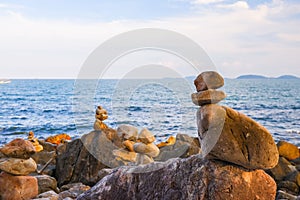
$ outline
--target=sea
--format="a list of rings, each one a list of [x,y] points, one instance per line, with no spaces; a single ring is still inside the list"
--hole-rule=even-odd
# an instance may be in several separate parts
[[[40,79],[28,80],[13,80],[7,84],[0,84],[0,146],[16,138],[27,138],[28,131],[33,131],[37,138],[44,139],[50,136],[62,133],[68,133],[74,140],[93,130],[94,117],[96,108],[99,104],[108,111],[109,118],[105,122],[110,128],[116,128],[121,124],[131,124],[139,129],[148,128],[156,137],[156,143],[163,141],[172,135],[183,133],[197,137],[196,114],[198,107],[191,102],[191,95],[195,90],[192,78],[183,79],[167,78],[164,79],[143,79],[111,80],[107,79],[99,80],[44,80]],[[267,128],[273,136],[276,142],[283,139],[300,147],[300,79],[225,79],[225,84],[220,90],[226,91],[227,98],[218,104],[228,106],[252,118]]]

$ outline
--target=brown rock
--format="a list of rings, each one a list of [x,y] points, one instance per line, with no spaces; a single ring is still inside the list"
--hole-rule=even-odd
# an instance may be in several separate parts
[[[125,163],[127,164],[129,162],[136,162],[136,157],[138,155],[134,152],[129,151],[122,149],[115,149],[117,150],[113,150],[113,154],[116,158],[117,160],[121,160]]]
[[[4,155],[8,157],[19,158],[27,159],[31,157],[30,156],[36,152],[35,148],[30,141],[25,140],[23,139],[17,138],[6,144],[4,147],[0,148],[0,152],[4,154]]]
[[[170,136],[167,140],[166,142],[162,142],[158,144],[157,145],[158,148],[160,148],[165,146],[169,146],[175,144],[176,140],[177,139],[173,136]]]
[[[281,190],[280,189],[277,193],[276,198],[276,200],[296,200],[298,199],[297,196],[293,195]]]
[[[156,161],[166,161],[172,158],[186,158],[191,156],[195,154],[199,154],[201,151],[199,140],[198,138],[194,138],[189,136],[186,134],[180,134],[180,133],[176,135],[176,141],[174,145],[167,146],[160,148],[160,154],[156,157],[153,159]]]
[[[118,126],[117,131],[118,137],[122,139],[120,140],[125,140],[136,141],[138,134],[138,129],[135,127],[131,125],[123,124],[122,124]]]
[[[44,200],[57,200],[59,199],[59,195],[55,192],[51,190],[52,191],[48,191],[40,194],[33,200],[39,200],[37,199]]]
[[[99,180],[98,172],[104,168],[110,167],[112,168],[127,164],[117,159],[116,160],[114,154],[113,156],[113,151],[120,148],[124,148],[121,146],[117,146],[120,142],[115,130],[111,129],[105,129],[101,131],[93,131],[88,134],[83,135],[80,139],[73,140],[72,142],[62,145],[58,146],[57,151],[55,178],[57,179],[58,185],[59,187],[66,184],[80,182],[86,185],[92,185],[96,184]]]
[[[11,158],[4,158],[0,159],[0,170],[1,170],[14,175],[19,175],[24,176],[36,171],[37,167],[37,165],[33,159],[31,158],[27,159]]]
[[[194,81],[195,87],[196,85],[197,92],[203,91],[209,89],[216,89],[222,87],[224,84],[224,80],[222,76],[216,72],[214,71],[208,71],[201,73]]]
[[[37,179],[38,183],[38,188],[39,194],[49,191],[53,190],[54,191],[57,193],[59,193],[59,189],[57,187],[57,183],[56,179],[50,176],[46,175],[39,175],[34,177]]]
[[[298,147],[292,144],[285,141],[279,141],[277,144],[278,149],[279,153],[279,155],[284,157],[288,159],[289,160],[293,160],[298,158],[299,156],[299,152]]]
[[[57,181],[59,187],[66,184],[71,183],[81,182],[88,185],[92,185],[96,184],[99,179],[97,177],[98,171],[106,167],[103,163],[95,158],[85,147],[80,139],[76,139],[69,143],[62,145],[58,150],[59,152],[57,156],[56,165],[55,177]]]
[[[29,176],[16,176],[10,175],[4,172],[0,172],[0,199],[7,200],[20,200],[29,199],[33,198],[38,195],[38,187],[37,180],[35,177]]]
[[[202,92],[193,93],[191,96],[193,103],[196,105],[202,106],[206,104],[215,104],[219,102],[225,98],[226,98],[226,94],[222,91],[215,90],[213,89],[208,89],[210,90],[200,91]]]
[[[239,165],[249,169],[269,169],[275,167],[278,162],[278,151],[275,143],[271,135],[268,130],[250,118],[230,108],[221,106],[214,104],[208,104],[200,108],[197,113],[197,121],[199,138],[201,143],[201,149],[203,154],[209,156],[209,158],[213,158],[225,161]]]
[[[293,182],[289,181],[283,181],[279,182],[279,183],[277,187],[277,190],[281,190],[287,192],[291,194],[296,195],[299,193],[299,188],[297,184]]]
[[[96,119],[94,123],[94,130],[99,130],[106,129],[109,127],[107,125],[98,119]]]
[[[145,154],[151,157],[156,157],[158,156],[160,151],[158,147],[154,144],[152,143],[146,144],[139,142],[140,143],[135,143],[134,146],[134,150],[135,152]]]
[[[283,157],[279,157],[279,159],[278,163],[274,168],[267,170],[267,173],[271,175],[276,181],[280,181],[282,180],[291,173],[295,170],[289,161],[288,161]]]
[[[153,143],[155,141],[155,137],[154,137],[153,133],[150,132],[147,128],[143,128],[140,132],[138,136],[138,139],[143,143],[147,144],[149,143]]]
[[[204,199],[225,200],[257,199],[266,200],[275,199],[276,189],[276,182],[262,170],[248,171],[236,166],[227,165],[221,162],[207,161],[196,155],[185,159],[173,159],[163,163],[153,163],[136,167],[122,167],[114,169],[112,173],[108,175],[100,181],[93,187],[77,198],[79,200],[104,199],[170,199]]]
[[[67,199],[68,197],[74,199],[75,199],[81,194],[90,189],[90,187],[85,185],[81,183],[73,183],[71,184],[65,185],[61,187],[61,193],[59,193],[59,199]]]

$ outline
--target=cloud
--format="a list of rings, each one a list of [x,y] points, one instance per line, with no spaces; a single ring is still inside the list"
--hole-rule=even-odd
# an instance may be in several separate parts
[[[0,75],[6,77],[76,77],[82,64],[90,53],[100,44],[113,36],[133,29],[150,27],[167,29],[175,31],[190,37],[204,48],[222,74],[228,77],[234,77],[241,74],[252,73],[264,74],[270,76],[277,76],[283,74],[294,74],[300,76],[299,37],[300,29],[299,25],[300,21],[299,17],[294,17],[300,14],[298,8],[300,3],[283,3],[273,2],[262,4],[250,9],[241,3],[238,7],[242,9],[217,9],[212,12],[208,9],[201,12],[182,17],[172,17],[156,20],[126,20],[106,22],[81,22],[68,20],[32,19],[18,12],[9,12],[0,16],[0,27],[2,27],[0,34]],[[158,60],[162,63],[174,63],[178,62],[168,57],[164,60]],[[293,13],[289,14],[292,9]]]
[[[224,0],[195,0],[191,2],[194,4],[210,4],[224,2]]]
[[[217,7],[222,8],[237,9],[249,9],[249,6],[247,2],[245,1],[238,1],[232,4],[218,4]]]

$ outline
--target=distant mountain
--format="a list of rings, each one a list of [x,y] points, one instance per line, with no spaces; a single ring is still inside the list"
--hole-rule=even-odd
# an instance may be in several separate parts
[[[242,75],[236,78],[237,79],[300,79],[300,78],[292,75],[283,75],[276,78],[272,77],[267,77],[260,75]]]
[[[259,75],[242,75],[236,78],[237,79],[267,79],[268,77],[263,76]]]
[[[278,79],[298,79],[300,78],[292,75],[284,75],[277,78]]]

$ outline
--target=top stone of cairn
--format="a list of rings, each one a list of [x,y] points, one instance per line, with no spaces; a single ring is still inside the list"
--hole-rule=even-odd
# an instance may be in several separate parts
[[[218,73],[214,71],[207,71],[202,73],[194,80],[194,84],[196,87],[197,92],[204,91],[210,89],[217,89],[223,86],[224,84],[224,80],[222,76]]]

